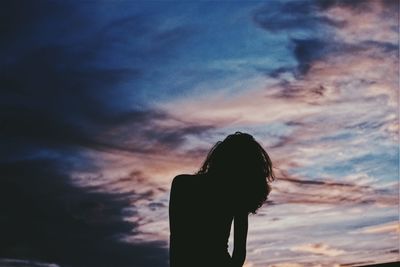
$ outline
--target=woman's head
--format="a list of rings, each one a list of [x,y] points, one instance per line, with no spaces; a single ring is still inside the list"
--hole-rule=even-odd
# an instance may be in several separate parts
[[[216,143],[209,153],[198,173],[201,174],[209,174],[213,176],[221,182],[226,190],[234,196],[237,203],[242,208],[249,212],[255,213],[258,208],[264,203],[270,191],[270,187],[269,183],[274,180],[274,175],[272,169],[272,163],[267,153],[262,147],[251,135],[245,133],[238,132],[228,136],[222,141]]]

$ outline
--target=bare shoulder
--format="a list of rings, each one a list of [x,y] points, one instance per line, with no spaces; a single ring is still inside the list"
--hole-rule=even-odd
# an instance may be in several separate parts
[[[173,179],[171,187],[173,188],[180,187],[190,184],[194,179],[194,176],[196,175],[183,174],[179,174],[181,175],[178,175]]]

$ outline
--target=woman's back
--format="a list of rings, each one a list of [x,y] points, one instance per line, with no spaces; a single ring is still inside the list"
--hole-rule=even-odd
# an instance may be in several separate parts
[[[230,259],[227,248],[229,235],[233,217],[233,213],[227,204],[227,195],[213,182],[212,178],[205,175],[180,175],[174,178],[171,189],[170,210],[170,229],[171,233],[170,240],[170,258],[171,266],[203,266],[205,263],[208,266],[228,266]],[[212,259],[213,263],[209,261]]]

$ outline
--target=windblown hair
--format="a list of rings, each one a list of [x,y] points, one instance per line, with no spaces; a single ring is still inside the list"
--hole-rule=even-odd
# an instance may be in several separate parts
[[[272,163],[270,157],[260,144],[250,134],[237,132],[228,136],[222,141],[217,142],[209,152],[201,168],[197,173],[200,174],[207,174],[215,177],[217,183],[222,184],[225,192],[230,195],[233,204],[235,208],[247,211],[249,213],[256,213],[257,209],[262,206],[271,190],[270,183],[275,179],[272,167]]]

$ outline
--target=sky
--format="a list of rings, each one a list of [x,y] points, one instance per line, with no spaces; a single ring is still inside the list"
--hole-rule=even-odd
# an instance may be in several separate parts
[[[178,173],[196,173],[212,145],[229,134],[239,131],[250,133],[261,143],[271,157],[277,178],[267,202],[256,215],[250,215],[246,267],[352,266],[400,260],[399,185],[399,2],[395,0],[360,0],[180,1],[5,1],[0,9],[0,206],[0,263],[4,266],[107,266],[168,267],[168,201],[171,181]]]

